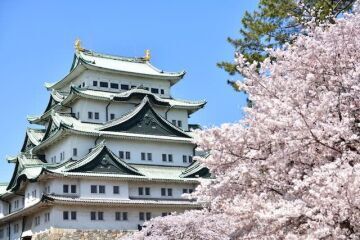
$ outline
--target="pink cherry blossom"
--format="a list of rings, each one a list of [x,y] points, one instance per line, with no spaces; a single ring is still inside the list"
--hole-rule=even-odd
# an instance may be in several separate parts
[[[216,178],[202,183],[194,195],[200,202],[206,202],[203,210],[189,211],[184,214],[155,219],[145,224],[145,229],[131,237],[135,239],[163,240],[168,239],[327,239],[360,239],[360,13],[358,9],[354,14],[349,14],[338,20],[332,25],[316,27],[298,37],[294,43],[281,49],[271,50],[271,58],[263,62],[259,70],[254,62],[251,66],[239,55],[237,59],[238,67],[245,79],[238,85],[246,91],[253,104],[251,108],[246,108],[246,117],[238,123],[229,124],[199,132],[196,141],[200,149],[210,153],[210,157],[197,159],[207,166]]]

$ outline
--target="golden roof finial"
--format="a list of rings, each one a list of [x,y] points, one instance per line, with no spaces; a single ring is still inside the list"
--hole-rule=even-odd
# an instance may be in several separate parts
[[[81,45],[81,41],[78,37],[75,41],[75,44],[74,44],[76,51],[83,51],[84,50]]]
[[[145,61],[150,61],[151,57],[150,52],[151,51],[147,49],[145,52],[145,56],[144,57]]]

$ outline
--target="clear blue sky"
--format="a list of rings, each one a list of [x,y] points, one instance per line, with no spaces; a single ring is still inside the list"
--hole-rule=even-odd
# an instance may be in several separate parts
[[[245,99],[244,95],[234,92],[225,82],[230,78],[224,71],[216,67],[216,62],[223,60],[233,61],[233,49],[226,41],[227,36],[236,37],[240,26],[240,21],[245,10],[252,10],[256,7],[257,1],[228,0],[224,1],[209,0],[185,1],[167,1],[163,0],[139,1],[132,0],[120,1],[48,1],[42,0],[26,1],[1,0],[0,6],[0,80],[2,87],[0,98],[1,117],[0,122],[0,181],[9,181],[13,167],[4,160],[7,155],[17,155],[23,143],[25,131],[28,126],[26,115],[42,114],[50,95],[43,86],[44,82],[56,82],[68,73],[72,60],[74,40],[79,36],[85,48],[100,52],[128,56],[142,56],[146,48],[151,50],[153,64],[159,68],[169,71],[187,70],[185,78],[172,89],[173,97],[197,100],[204,99],[208,101],[206,108],[193,115],[189,121],[207,126],[219,125],[226,122],[234,122],[241,118]]]

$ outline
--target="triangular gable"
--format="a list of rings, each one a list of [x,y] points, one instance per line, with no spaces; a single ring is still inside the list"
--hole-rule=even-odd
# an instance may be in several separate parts
[[[174,126],[157,113],[156,112],[151,105],[148,97],[146,96],[140,105],[134,110],[128,114],[103,126],[100,130],[101,131],[126,132],[130,133],[151,135],[164,136],[177,137],[192,138],[188,135],[181,129]]]
[[[180,177],[185,178],[200,178],[198,177],[205,178],[210,178],[211,176],[211,174],[208,168],[206,167],[198,161],[195,161],[185,169],[180,176]]]
[[[82,159],[68,165],[62,171],[71,172],[81,172],[102,173],[112,173],[127,175],[143,175],[139,171],[129,165],[120,159],[114,154],[106,146],[98,146]]]
[[[35,144],[31,142],[29,138],[27,132],[25,138],[23,145],[21,149],[21,152],[25,152],[32,148],[36,146]]]
[[[56,125],[52,119],[50,119],[49,123],[43,138],[43,141],[50,137],[50,136],[54,134],[59,127]]]

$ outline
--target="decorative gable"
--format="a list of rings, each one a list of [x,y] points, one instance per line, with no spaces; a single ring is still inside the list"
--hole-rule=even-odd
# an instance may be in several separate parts
[[[191,137],[180,129],[174,126],[158,114],[154,110],[151,105],[148,97],[145,97],[141,104],[132,112],[106,125],[99,130],[103,131],[124,132],[139,134],[154,135],[162,136],[181,137],[189,138]]]
[[[105,146],[102,144],[98,146],[85,157],[82,159],[72,163],[67,166],[63,171],[72,172],[110,173],[126,175],[143,175],[134,168],[130,166],[116,156]]]

